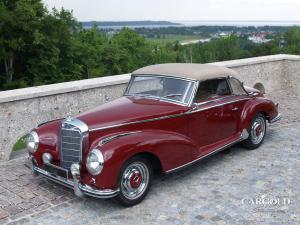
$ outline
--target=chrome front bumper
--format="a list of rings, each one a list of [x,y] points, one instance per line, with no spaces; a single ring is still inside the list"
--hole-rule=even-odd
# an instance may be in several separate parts
[[[274,123],[278,121],[282,118],[282,115],[279,113],[276,117],[269,121],[270,124]]]
[[[89,186],[73,180],[63,178],[52,174],[32,164],[32,169],[34,174],[37,175],[41,174],[42,175],[55,182],[65,186],[73,189],[75,194],[80,197],[80,196],[85,195],[94,197],[99,198],[110,198],[114,197],[119,194],[119,189],[115,190],[107,189],[101,190],[95,189]]]

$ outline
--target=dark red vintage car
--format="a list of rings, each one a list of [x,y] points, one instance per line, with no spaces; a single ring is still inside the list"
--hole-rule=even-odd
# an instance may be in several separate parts
[[[236,78],[236,73],[231,69],[209,65],[193,64],[164,64],[145,67],[134,72],[123,97],[74,117],[70,117],[49,122],[40,125],[29,134],[27,145],[35,174],[41,174],[54,181],[74,189],[76,196],[87,195],[100,198],[108,198],[115,197],[123,204],[129,206],[139,203],[145,196],[149,190],[154,172],[170,173],[183,168],[239,142],[249,149],[254,149],[262,145],[266,132],[266,121],[273,123],[281,118],[277,106],[256,89],[246,87]]]

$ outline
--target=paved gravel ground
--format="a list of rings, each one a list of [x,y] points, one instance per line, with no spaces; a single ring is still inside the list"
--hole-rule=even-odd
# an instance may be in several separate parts
[[[141,204],[130,208],[123,208],[113,201],[88,198],[81,199],[74,196],[72,191],[45,179],[41,177],[35,178],[31,176],[26,160],[22,157],[0,165],[0,224],[139,224],[225,224],[236,225],[247,224],[300,225],[300,138],[300,98],[296,95],[289,95],[284,92],[269,94],[271,98],[280,103],[280,108],[285,117],[276,125],[270,126],[264,144],[257,150],[249,151],[237,146],[209,158],[194,166],[175,174],[155,178],[152,188],[147,197]]]

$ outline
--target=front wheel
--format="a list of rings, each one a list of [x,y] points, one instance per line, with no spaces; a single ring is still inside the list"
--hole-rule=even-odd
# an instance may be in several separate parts
[[[153,174],[152,168],[149,162],[145,159],[141,157],[133,157],[126,162],[122,168],[120,173],[118,182],[120,191],[117,197],[118,201],[125,206],[132,206],[141,202],[147,194],[150,188],[151,183]]]
[[[243,143],[244,147],[245,147],[251,150],[258,148],[262,143],[265,137],[266,131],[266,120],[264,115],[260,113],[253,118],[253,119],[248,129],[249,135],[248,139],[246,139]]]

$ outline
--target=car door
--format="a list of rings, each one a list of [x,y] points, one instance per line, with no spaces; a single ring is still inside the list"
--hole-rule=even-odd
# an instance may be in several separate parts
[[[220,101],[221,107],[221,111],[219,115],[220,122],[219,123],[218,130],[219,128],[218,136],[219,140],[221,140],[233,138],[237,135],[238,135],[239,130],[238,129],[242,111],[245,103],[246,103],[247,99],[243,96],[238,96],[233,94],[225,98]]]
[[[226,121],[226,117],[228,121],[227,126],[228,132],[229,133],[224,135],[230,135],[234,135],[240,133],[238,132],[242,132],[239,129],[239,124],[241,120],[241,115],[243,111],[244,106],[246,103],[250,98],[248,94],[243,87],[243,84],[237,79],[233,77],[229,77],[227,80],[231,90],[231,94],[228,98],[224,99],[222,112],[220,117],[224,117],[223,121]]]
[[[230,113],[236,109],[234,109],[235,105],[231,104],[229,100],[233,98],[230,87],[226,78],[220,78],[203,81],[199,83],[199,86],[195,97],[194,102],[193,108],[189,116],[189,134],[190,136],[198,146],[199,151],[196,157],[206,154],[209,148],[205,148],[213,144],[221,141],[226,138],[230,137],[235,131],[237,127],[237,122],[234,115]]]

